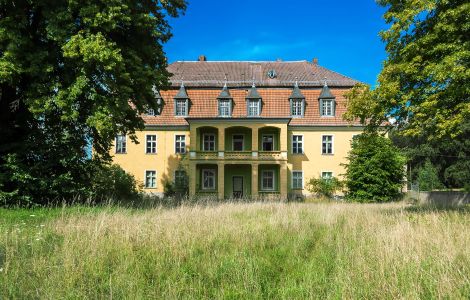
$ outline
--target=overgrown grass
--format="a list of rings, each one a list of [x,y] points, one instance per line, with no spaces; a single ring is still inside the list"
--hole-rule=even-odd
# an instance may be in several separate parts
[[[228,203],[211,206],[183,206],[173,209],[157,208],[149,210],[136,210],[112,207],[98,208],[75,207],[58,209],[16,210],[0,210],[0,298],[138,298],[282,298],[286,299],[327,298],[468,298],[470,294],[470,212],[464,209],[447,211],[414,209],[402,203],[375,205],[328,203],[303,204],[263,203],[241,204]]]

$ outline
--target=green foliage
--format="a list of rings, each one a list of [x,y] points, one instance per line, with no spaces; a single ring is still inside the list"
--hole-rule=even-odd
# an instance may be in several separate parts
[[[8,197],[13,196],[20,202],[29,201],[40,203],[60,197],[68,198],[72,195],[82,196],[87,194],[87,186],[93,171],[91,164],[109,161],[109,149],[117,132],[126,132],[135,140],[135,131],[144,128],[140,114],[149,108],[157,109],[153,88],[161,89],[168,85],[167,65],[162,46],[172,35],[166,17],[177,17],[186,7],[185,0],[151,1],[59,1],[0,1],[0,175],[0,195]],[[93,141],[94,161],[89,160],[87,150],[90,145]]]
[[[311,178],[307,183],[307,189],[309,192],[321,195],[325,197],[331,198],[335,193],[335,192],[340,190],[343,186],[342,182],[338,179],[336,177],[328,178],[319,177],[317,178]]]
[[[116,200],[120,201],[131,200],[136,200],[140,199],[141,195],[142,186],[137,183],[133,175],[128,173],[118,165],[113,164],[113,165],[96,166],[94,174],[91,184],[91,199],[95,202],[101,202],[109,200]]]
[[[431,191],[435,189],[439,189],[443,187],[442,183],[439,181],[437,169],[433,166],[430,160],[426,160],[425,164],[418,170],[418,174],[417,179],[419,185],[419,189],[423,191]]]
[[[188,196],[189,190],[189,179],[186,172],[183,174],[185,174],[184,178],[177,178],[176,177],[174,181],[166,180],[164,186],[164,196],[167,197],[179,197],[179,198]],[[181,168],[181,164],[179,170],[183,171],[185,170]]]
[[[395,200],[400,196],[400,190],[402,186],[404,177],[404,168],[405,160],[396,147],[392,145],[391,141],[387,138],[377,133],[365,133],[353,138],[352,147],[347,157],[348,163],[344,165],[346,169],[345,178],[345,184],[347,188],[347,197],[351,200],[361,202],[385,202]]]

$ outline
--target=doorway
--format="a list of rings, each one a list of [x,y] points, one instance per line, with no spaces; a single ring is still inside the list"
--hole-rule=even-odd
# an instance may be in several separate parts
[[[232,177],[233,183],[233,198],[242,198],[243,196],[243,176],[234,176]]]

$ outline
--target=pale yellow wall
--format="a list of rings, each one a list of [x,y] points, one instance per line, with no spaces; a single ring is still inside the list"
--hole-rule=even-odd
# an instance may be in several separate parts
[[[173,181],[174,172],[182,158],[181,154],[175,154],[175,135],[186,135],[186,151],[188,154],[190,141],[189,136],[189,131],[162,131],[164,130],[154,131],[149,130],[136,133],[139,144],[133,143],[127,135],[127,154],[116,154],[114,145],[111,151],[113,157],[113,162],[119,164],[125,170],[135,176],[136,180],[143,184],[146,170],[155,170],[157,174],[157,185],[155,189],[144,189],[145,192],[152,193],[163,193],[163,189],[165,180],[169,180]],[[157,135],[157,154],[146,154],[145,134],[153,134]]]
[[[351,147],[351,142],[353,135],[360,134],[360,130],[352,131],[348,129],[344,130],[326,130],[319,129],[314,131],[296,130],[289,131],[288,136],[289,148],[288,146],[289,190],[291,183],[291,171],[303,171],[304,183],[303,194],[309,194],[305,187],[308,180],[313,177],[319,177],[322,172],[333,172],[333,176],[343,178],[339,175],[344,174],[344,167],[340,165],[347,162],[346,157]],[[303,146],[304,154],[292,154],[292,135],[303,135],[304,146]],[[333,135],[333,154],[322,154],[322,135]]]

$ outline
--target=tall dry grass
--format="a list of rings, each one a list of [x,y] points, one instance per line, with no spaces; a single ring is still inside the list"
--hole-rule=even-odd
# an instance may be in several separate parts
[[[292,299],[321,298],[420,299],[439,298],[470,298],[470,211],[415,210],[404,204],[339,204],[335,203],[305,204],[262,203],[242,204],[227,203],[215,206],[184,206],[173,209],[134,210],[110,208],[92,212],[70,213],[66,210],[43,224],[19,225],[4,226],[0,238],[0,245],[5,257],[0,276],[0,298],[192,298],[277,298]]]

